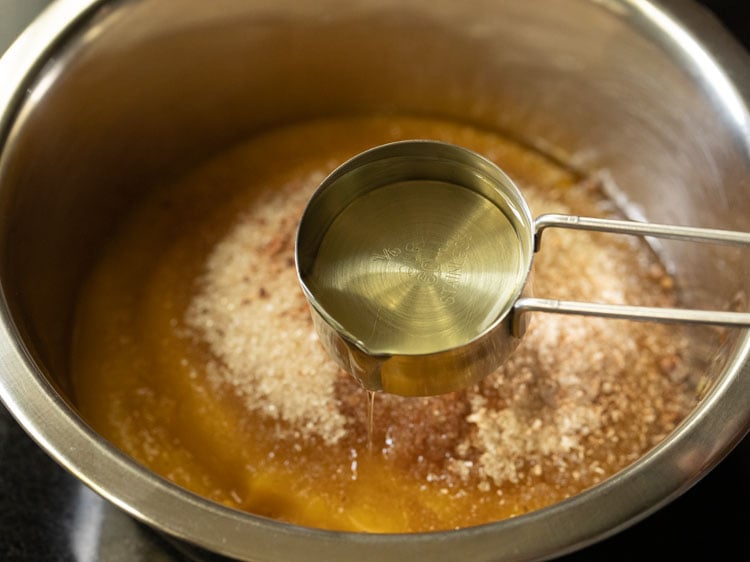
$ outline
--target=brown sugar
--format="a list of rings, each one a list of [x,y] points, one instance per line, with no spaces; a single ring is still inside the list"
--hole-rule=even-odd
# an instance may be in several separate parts
[[[401,116],[334,119],[300,124],[256,137],[163,189],[131,218],[87,286],[78,313],[73,369],[79,407],[93,425],[122,449],[175,482],[227,505],[298,524],[345,530],[403,532],[463,527],[517,515],[561,500],[599,482],[628,465],[664,438],[686,414],[695,399],[689,378],[688,331],[652,324],[536,313],[520,347],[499,370],[474,387],[444,396],[412,399],[380,394],[375,400],[373,446],[368,447],[367,393],[335,366],[317,341],[294,267],[294,233],[304,205],[325,175],[347,158],[371,146],[405,138],[432,138],[467,146],[493,159],[518,182],[535,216],[547,212],[606,215],[612,211],[594,179],[583,178],[495,134],[455,123]],[[663,306],[675,305],[674,282],[645,245],[637,240],[583,232],[555,231],[546,235],[542,251],[535,256],[533,285],[536,295],[553,298]],[[171,200],[168,213],[156,200]]]

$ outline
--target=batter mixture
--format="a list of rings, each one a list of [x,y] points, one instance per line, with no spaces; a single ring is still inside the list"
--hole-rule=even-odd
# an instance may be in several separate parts
[[[536,313],[522,344],[506,364],[475,387],[452,394],[427,398],[375,397],[372,438],[368,438],[368,400],[366,392],[332,363],[317,340],[295,272],[293,246],[297,223],[307,200],[326,174],[347,159],[375,145],[402,139],[427,138],[455,143],[486,155],[518,183],[535,216],[549,212],[612,216],[614,209],[601,194],[598,184],[496,134],[457,123],[402,116],[329,119],[302,123],[261,134],[157,189],[122,224],[79,296],[71,365],[77,406],[96,430],[135,459],[179,485],[229,506],[276,519],[320,528],[372,532],[407,532],[457,528],[503,519],[555,503],[597,483],[631,463],[665,437],[692,407],[695,393],[686,377],[687,343],[674,326]],[[556,230],[546,234],[542,251],[535,256],[534,292],[542,297],[674,307],[674,283],[645,244],[629,237]]]

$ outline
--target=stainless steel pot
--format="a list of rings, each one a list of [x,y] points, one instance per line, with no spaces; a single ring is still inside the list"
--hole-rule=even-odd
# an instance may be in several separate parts
[[[702,354],[707,384],[690,416],[656,448],[614,477],[567,501],[511,520],[459,531],[408,535],[372,535],[325,532],[288,525],[226,509],[176,487],[138,465],[102,439],[77,415],[67,375],[69,328],[77,287],[122,213],[160,179],[261,129],[301,118],[345,112],[394,110],[459,118],[503,130],[579,169],[605,170],[614,194],[637,219],[750,231],[750,65],[746,54],[700,9],[683,1],[569,0],[563,10],[555,0],[387,1],[195,0],[60,0],[39,18],[0,61],[0,281],[3,297],[0,336],[0,397],[21,424],[49,454],[88,485],[138,519],[174,537],[216,553],[246,560],[378,560],[422,557],[437,560],[537,560],[569,552],[623,529],[681,494],[710,470],[747,432],[750,420],[746,397],[750,391],[750,339],[746,331],[708,332]],[[696,247],[666,242],[658,248],[682,282],[685,304],[699,308],[746,307],[750,276],[746,255],[734,248]]]

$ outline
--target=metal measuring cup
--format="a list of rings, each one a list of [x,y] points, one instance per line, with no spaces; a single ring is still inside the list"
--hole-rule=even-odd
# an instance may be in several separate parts
[[[467,387],[495,370],[514,351],[525,331],[530,311],[537,311],[641,320],[750,327],[750,313],[628,306],[533,298],[528,284],[534,252],[539,250],[542,232],[550,226],[695,241],[750,245],[750,233],[563,215],[542,215],[534,220],[522,194],[510,178],[493,163],[478,154],[458,146],[435,141],[420,140],[396,142],[373,148],[345,162],[324,180],[307,205],[298,228],[296,244],[296,265],[300,282],[309,303],[315,328],[325,348],[340,366],[354,376],[365,389],[407,396],[437,395]]]

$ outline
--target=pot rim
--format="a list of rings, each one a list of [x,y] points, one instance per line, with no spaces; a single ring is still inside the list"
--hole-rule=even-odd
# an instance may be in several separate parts
[[[457,551],[468,559],[539,560],[568,553],[608,537],[641,520],[689,489],[725,457],[750,429],[750,412],[745,399],[750,393],[750,332],[743,333],[737,352],[725,372],[689,416],[665,440],[633,464],[602,483],[557,504],[512,519],[459,530],[408,534],[373,534],[327,531],[287,524],[224,507],[185,490],[146,469],[97,435],[49,383],[16,329],[4,293],[0,305],[0,399],[27,433],[56,461],[93,490],[135,518],[171,536],[223,555],[254,560],[307,559],[312,545],[325,550],[328,560],[376,560],[415,556],[438,560],[454,559]],[[636,24],[659,29],[666,47],[711,76],[714,87],[742,131],[746,150],[750,154],[750,58],[725,30],[700,7],[676,0],[665,0],[657,4],[648,0],[627,0]],[[69,35],[76,33],[107,0],[56,0],[35,20],[0,59],[0,160],[13,120],[39,70]],[[663,477],[644,479],[643,471]]]

